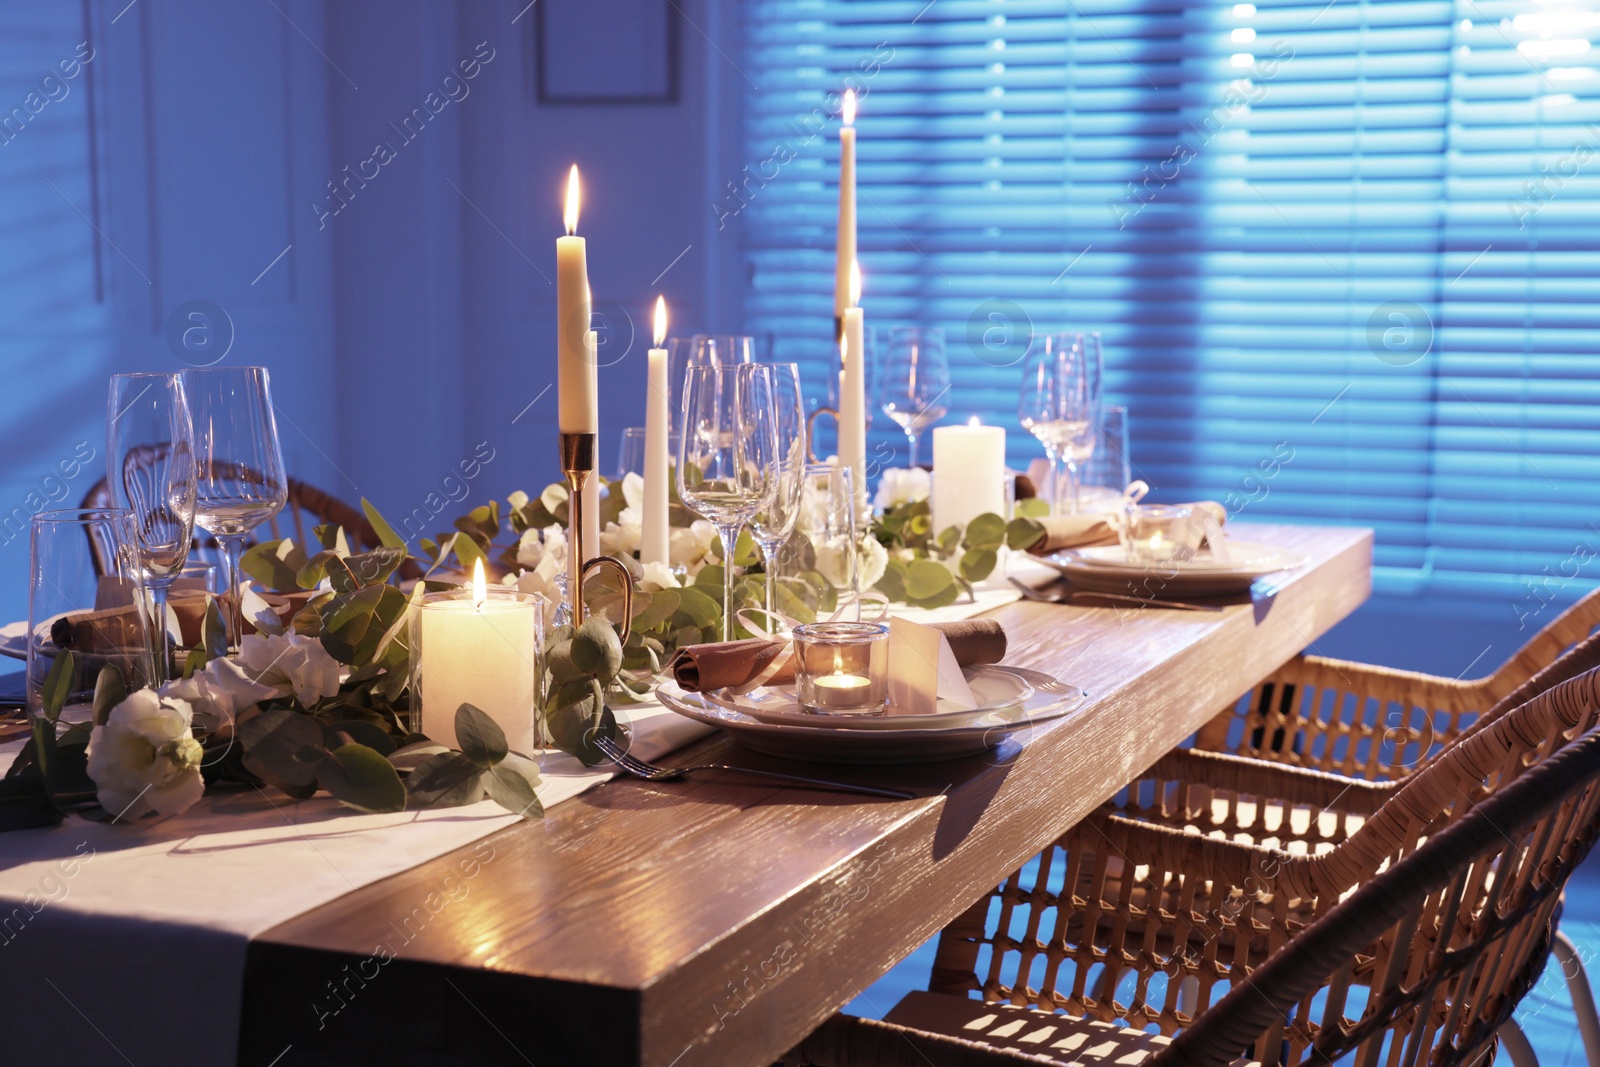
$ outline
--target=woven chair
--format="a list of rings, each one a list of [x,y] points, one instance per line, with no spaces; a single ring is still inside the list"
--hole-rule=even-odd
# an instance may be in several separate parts
[[[381,542],[375,530],[362,511],[306,483],[291,477],[287,479],[288,499],[284,509],[253,533],[246,547],[261,540],[290,536],[302,547],[309,546],[311,553],[318,547],[314,527],[320,523],[331,523],[342,527],[353,551],[380,548]],[[81,506],[87,508],[112,507],[113,501],[106,482],[104,478],[88,489]],[[220,546],[211,535],[196,529],[195,549],[204,559],[217,559]],[[401,568],[401,577],[419,577],[421,572],[414,563],[409,562]],[[96,554],[97,571],[104,571]]]
[[[1461,734],[1470,724],[1600,627],[1600,590],[1595,590],[1564,611],[1492,674],[1473,680],[1461,680],[1313,656],[1298,656],[1208,723],[1197,735],[1195,747],[1376,780],[1403,778]]]
[[[1521,1039],[1510,1014],[1544,968],[1564,883],[1600,834],[1600,671],[1563,683],[1480,734],[1413,779],[1406,817],[1432,826],[1424,842],[1397,849],[1312,922],[1288,935],[1280,902],[1290,891],[1274,870],[1294,865],[1287,853],[1188,835],[1112,815],[1074,831],[947,928],[941,937],[931,992],[911,994],[881,1022],[835,1016],[785,1058],[790,1067],[974,1067],[1007,1064],[1105,1063],[1213,1067],[1240,1061],[1243,1049],[1268,1064],[1326,1064],[1351,1054],[1358,1067],[1474,1064],[1492,1055],[1498,1032]],[[1193,1016],[1174,1007],[1184,977],[1229,986],[1219,1001]],[[1121,962],[1137,969],[1126,1005],[1095,995],[1094,972]],[[1238,863],[1248,857],[1258,882],[1245,889]],[[1148,992],[1164,985],[1168,1003],[1152,1012]],[[1054,865],[1064,846],[1069,859],[1065,871]],[[1461,761],[1452,782],[1439,773]],[[1189,994],[1209,1004],[1210,989]]]

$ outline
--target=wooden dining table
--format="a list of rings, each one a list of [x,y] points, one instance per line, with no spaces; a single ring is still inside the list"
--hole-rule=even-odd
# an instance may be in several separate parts
[[[979,757],[917,765],[828,767],[829,775],[912,790],[917,798],[899,801],[779,787],[719,772],[670,783],[620,779],[465,848],[354,892],[272,929],[249,946],[243,997],[240,1061],[252,1067],[373,1063],[413,1065],[619,1065],[744,1067],[771,1063],[992,887],[1160,757],[1359,606],[1370,594],[1372,533],[1365,529],[1239,524],[1233,536],[1303,553],[1305,566],[1267,578],[1217,612],[1014,603],[992,612],[1009,634],[1009,663],[1045,671],[1088,692],[1085,705]],[[667,762],[719,761],[793,769],[797,764],[752,754],[718,734],[676,754]]]

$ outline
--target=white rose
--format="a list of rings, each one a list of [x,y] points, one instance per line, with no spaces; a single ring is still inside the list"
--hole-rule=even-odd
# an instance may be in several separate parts
[[[531,528],[522,533],[519,539],[516,552],[516,561],[519,566],[526,568],[536,567],[543,556],[545,551],[539,532],[535,529]]]
[[[619,515],[618,522],[625,526],[642,527],[643,511],[644,483],[641,475],[629,472],[622,480],[621,491],[626,505]]]
[[[883,510],[924,500],[929,497],[931,489],[931,476],[929,472],[920,468],[889,468],[882,472],[874,502],[876,509]]]
[[[205,788],[199,769],[204,750],[191,734],[191,707],[183,700],[160,697],[154,690],[142,689],[132,694],[110,711],[106,724],[94,726],[87,750],[87,771],[97,788],[97,798],[103,807],[119,819],[134,819],[151,812],[163,815],[181,813],[200,799]]]
[[[858,556],[858,566],[860,570],[860,590],[864,592],[872,588],[883,576],[887,568],[888,554],[884,546],[868,533],[861,538]]]
[[[291,689],[286,685],[279,687],[258,682],[235,660],[224,657],[210,660],[203,670],[195,672],[190,678],[168,682],[159,692],[164,699],[182,700],[191,706],[194,717],[201,720],[212,731],[231,725],[241,711],[264,700],[287,695]]]
[[[538,594],[544,597],[543,613],[546,624],[551,625],[557,608],[563,598],[555,579],[564,572],[564,568],[556,559],[553,554],[547,553],[536,568],[522,571],[514,575],[507,575],[502,584],[513,587],[523,593]]]
[[[681,584],[677,579],[668,565],[659,561],[653,561],[643,565],[642,574],[640,581],[641,587],[647,591],[653,592],[663,589],[680,588]]]
[[[848,542],[841,536],[814,543],[817,570],[836,588],[843,589],[849,587],[851,562]],[[888,552],[872,535],[864,535],[857,544],[854,563],[858,580],[857,589],[862,592],[867,591],[881,579],[887,567]]]
[[[672,565],[686,567],[690,575],[696,574],[705,564],[707,555],[717,540],[716,527],[707,520],[695,520],[688,528],[678,528],[671,530],[669,537],[669,560]]]
[[[639,549],[642,537],[641,529],[637,524],[612,522],[606,524],[600,535],[600,554],[621,558],[630,557]]]
[[[311,709],[320,701],[337,693],[340,685],[340,666],[316,639],[297,634],[265,635],[244,636],[238,658],[240,664],[257,683],[291,690],[303,708]]]

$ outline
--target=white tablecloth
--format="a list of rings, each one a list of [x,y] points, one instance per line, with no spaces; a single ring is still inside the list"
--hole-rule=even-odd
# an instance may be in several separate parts
[[[235,1060],[246,948],[249,938],[348,893],[477,841],[518,820],[493,802],[436,811],[363,816],[323,796],[298,803],[270,789],[212,793],[185,814],[151,825],[104,825],[73,817],[56,828],[0,834],[0,1062],[95,1067],[126,1062],[142,1067],[231,1064]],[[635,730],[632,752],[650,761],[711,732],[652,703],[621,709]],[[613,777],[609,769],[586,770],[572,757],[557,754],[544,759],[540,796],[546,810]],[[1018,598],[1004,580],[992,580],[970,601],[931,611],[897,611],[922,622],[961,620]],[[486,841],[464,859],[463,886],[492,864],[493,848]],[[21,742],[0,749],[0,771],[9,764]]]

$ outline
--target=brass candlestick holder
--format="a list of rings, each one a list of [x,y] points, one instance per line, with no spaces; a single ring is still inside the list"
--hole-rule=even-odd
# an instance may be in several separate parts
[[[560,437],[561,463],[569,492],[568,585],[568,606],[572,624],[575,628],[585,620],[586,608],[583,597],[583,581],[590,572],[612,567],[618,572],[623,598],[620,640],[625,643],[630,635],[633,598],[633,577],[621,560],[608,556],[589,557],[584,530],[584,490],[596,469],[597,433],[562,433]]]

